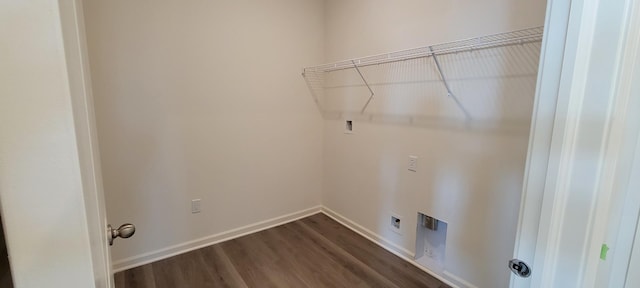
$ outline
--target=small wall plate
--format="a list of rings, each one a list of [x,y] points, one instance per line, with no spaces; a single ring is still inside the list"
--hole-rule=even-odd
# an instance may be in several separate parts
[[[345,120],[345,124],[344,131],[345,134],[353,134],[353,121],[351,120]]]

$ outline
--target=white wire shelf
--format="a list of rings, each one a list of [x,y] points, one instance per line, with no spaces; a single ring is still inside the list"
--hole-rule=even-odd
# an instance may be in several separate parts
[[[508,32],[495,34],[461,40],[434,45],[409,49],[393,52],[340,61],[316,66],[305,67],[303,73],[310,72],[330,72],[338,70],[351,69],[357,67],[363,67],[401,61],[412,60],[420,58],[477,50],[493,48],[513,45],[517,45],[541,41],[543,34],[543,26],[530,28]]]
[[[452,99],[467,120],[472,118],[471,113],[454,93],[439,58],[444,55],[492,49],[496,48],[501,49],[517,49],[529,52],[532,49],[530,45],[539,46],[543,36],[543,27],[535,27],[510,32],[494,34],[450,42],[370,56],[314,66],[304,68],[302,75],[305,79],[312,95],[321,110],[319,99],[325,86],[326,77],[332,72],[353,69],[357,72],[358,77],[368,90],[366,101],[360,110],[360,114],[363,114],[375,96],[375,92],[361,69],[368,66],[431,58],[434,69],[448,97]]]

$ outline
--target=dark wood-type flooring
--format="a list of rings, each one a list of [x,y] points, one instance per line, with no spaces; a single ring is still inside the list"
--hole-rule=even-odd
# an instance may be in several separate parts
[[[449,286],[357,234],[323,214],[317,214],[300,220],[242,237],[118,273],[115,276],[116,288],[151,287],[158,288],[195,287],[384,287],[419,287],[440,288]]]
[[[3,230],[2,221],[0,218],[0,288],[12,288],[14,287],[11,274],[10,267],[4,235]]]

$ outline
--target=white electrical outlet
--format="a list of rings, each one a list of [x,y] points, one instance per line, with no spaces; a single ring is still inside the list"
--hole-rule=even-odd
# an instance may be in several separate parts
[[[416,156],[409,156],[408,163],[408,170],[410,171],[417,172],[417,165],[418,157]]]
[[[201,199],[193,199],[191,202],[191,212],[194,213],[200,213],[201,211]]]

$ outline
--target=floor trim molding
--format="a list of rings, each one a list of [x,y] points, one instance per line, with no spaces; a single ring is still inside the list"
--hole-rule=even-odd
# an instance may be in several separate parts
[[[160,249],[119,260],[113,262],[113,273],[119,272],[178,255],[222,242],[254,233],[291,222],[316,214],[321,212],[323,207],[320,205],[288,214],[276,217],[212,235]]]
[[[415,254],[412,252],[386,239],[380,235],[366,228],[344,216],[325,206],[322,206],[322,213],[364,237],[373,242],[395,254],[402,257],[406,258],[411,259],[415,258]]]

